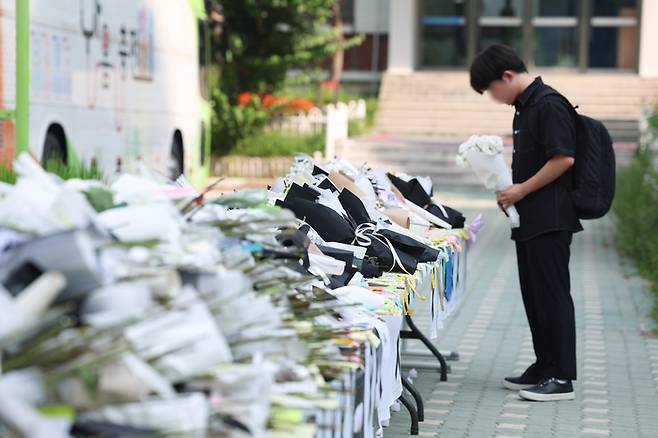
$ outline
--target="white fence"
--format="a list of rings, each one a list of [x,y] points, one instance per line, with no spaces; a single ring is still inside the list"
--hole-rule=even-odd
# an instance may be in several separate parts
[[[334,157],[337,142],[348,138],[348,126],[350,121],[365,121],[367,111],[365,99],[328,105],[323,108],[312,108],[310,112],[278,117],[267,126],[266,130],[298,134],[325,134],[325,145],[324,156],[330,158]],[[228,156],[219,158],[214,161],[213,168],[214,174],[232,177],[255,178],[273,178],[287,173],[293,161],[293,157],[256,157]]]
[[[257,157],[235,156],[225,156],[215,160],[213,164],[213,174],[228,177],[257,178],[274,178],[286,174],[290,169],[290,167],[293,163],[293,157]]]
[[[268,126],[268,130],[299,134],[325,134],[325,157],[334,157],[336,141],[347,139],[349,121],[365,121],[367,113],[365,100],[361,99],[347,102],[339,102],[327,105],[323,108],[313,108],[307,113],[299,113],[288,116],[280,116],[274,119]]]

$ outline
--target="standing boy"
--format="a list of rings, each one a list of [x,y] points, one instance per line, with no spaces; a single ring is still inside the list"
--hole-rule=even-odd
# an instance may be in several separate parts
[[[513,133],[513,186],[497,193],[497,201],[503,208],[514,204],[519,212],[521,224],[519,228],[513,229],[511,237],[515,242],[521,292],[532,337],[536,360],[521,376],[504,378],[503,384],[507,389],[518,390],[523,399],[539,401],[569,400],[575,398],[572,381],[576,379],[576,342],[574,308],[570,292],[569,258],[572,234],[583,229],[570,199],[571,169],[575,161],[576,125],[574,113],[565,99],[558,95],[538,77],[530,76],[524,63],[510,47],[494,44],[478,54],[470,67],[470,82],[473,89],[480,94],[487,93],[497,102],[514,106]]]

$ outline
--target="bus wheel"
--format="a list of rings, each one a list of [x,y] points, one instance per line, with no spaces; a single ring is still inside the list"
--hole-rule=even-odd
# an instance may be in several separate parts
[[[59,161],[63,163],[67,162],[66,140],[62,128],[54,127],[49,129],[44,142],[44,146],[42,156],[42,161],[44,164],[52,161]]]
[[[184,164],[183,145],[181,133],[177,131],[174,135],[171,148],[168,164],[168,171],[169,177],[173,180],[177,179],[184,171]]]

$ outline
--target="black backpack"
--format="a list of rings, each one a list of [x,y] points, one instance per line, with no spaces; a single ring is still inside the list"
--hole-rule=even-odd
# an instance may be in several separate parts
[[[609,211],[614,197],[616,177],[615,155],[610,134],[602,122],[587,116],[579,114],[574,106],[562,95],[553,89],[547,87],[537,96],[536,100],[549,95],[557,95],[564,99],[573,110],[576,123],[576,133],[577,139],[575,163],[572,174],[573,178],[571,196],[577,215],[580,219],[594,219],[602,217]]]

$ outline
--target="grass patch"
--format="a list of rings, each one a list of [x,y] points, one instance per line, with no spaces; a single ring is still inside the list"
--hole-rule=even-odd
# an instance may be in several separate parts
[[[83,164],[66,164],[59,160],[52,160],[45,163],[44,168],[47,172],[57,175],[64,180],[73,179],[85,179],[104,180],[103,175],[100,169],[94,164],[89,165]],[[17,175],[13,170],[2,165],[0,165],[0,182],[12,184],[16,182]]]
[[[0,182],[5,183],[11,184],[15,184],[16,180],[16,175],[12,170],[8,168],[3,165],[0,165]]]
[[[64,163],[60,160],[49,160],[43,166],[46,171],[54,174],[65,180],[72,179],[84,179],[103,180],[103,175],[101,171],[95,163],[88,165],[81,163],[72,163],[68,164]]]

